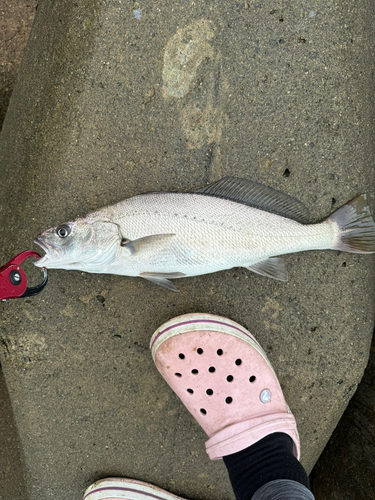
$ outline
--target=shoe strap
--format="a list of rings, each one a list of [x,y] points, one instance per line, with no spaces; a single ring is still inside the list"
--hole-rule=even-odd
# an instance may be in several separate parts
[[[224,456],[232,454],[242,450],[250,446],[269,434],[277,432],[282,432],[290,436],[294,443],[293,452],[298,460],[300,457],[300,445],[296,422],[292,413],[275,413],[271,414],[266,414],[230,425],[219,431],[210,438],[205,444],[207,453],[211,459],[220,459]]]

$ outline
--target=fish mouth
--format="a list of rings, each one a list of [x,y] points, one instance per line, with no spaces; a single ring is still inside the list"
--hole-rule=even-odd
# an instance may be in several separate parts
[[[41,247],[44,252],[45,252],[45,255],[35,262],[36,267],[45,267],[45,263],[51,258],[53,257],[53,254],[56,254],[58,250],[56,245],[45,240],[40,236],[39,236],[33,240],[35,244],[36,244]]]
[[[38,237],[33,240],[37,245],[39,245],[47,254],[49,250],[57,250],[58,248],[59,247],[55,244],[45,240],[45,239],[42,238],[42,236],[36,236]]]

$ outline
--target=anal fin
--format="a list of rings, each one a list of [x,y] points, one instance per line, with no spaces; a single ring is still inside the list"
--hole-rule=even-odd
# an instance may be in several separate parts
[[[288,281],[288,274],[285,267],[284,263],[281,258],[276,257],[272,257],[257,263],[250,266],[246,266],[247,269],[261,275],[278,280],[283,281]]]
[[[183,273],[175,272],[177,273],[153,273],[145,272],[138,275],[147,280],[164,287],[177,292],[179,291],[169,279],[173,279],[185,277],[186,275]]]

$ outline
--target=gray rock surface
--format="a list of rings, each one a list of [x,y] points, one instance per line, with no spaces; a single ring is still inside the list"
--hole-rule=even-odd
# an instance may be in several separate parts
[[[375,439],[375,341],[374,338],[370,353],[370,360],[362,380],[345,413],[323,453],[319,459],[314,470],[314,493],[316,500],[350,500],[354,498],[358,500],[368,500],[374,498],[375,486],[375,479],[374,475],[375,465],[374,447]]]
[[[300,199],[309,207],[313,220],[318,220],[359,193],[366,191],[374,213],[371,87],[373,80],[370,3],[332,2],[275,5],[271,2],[165,2],[161,5],[86,0],[75,4],[66,1],[40,4],[0,141],[0,215],[1,263],[31,244],[32,238],[43,229],[140,192],[156,190],[192,190],[226,175],[242,176],[279,189]],[[78,499],[91,481],[109,475],[122,475],[148,481],[188,498],[233,498],[223,463],[209,461],[204,452],[204,434],[157,374],[148,351],[148,339],[159,324],[173,316],[196,310],[226,315],[250,328],[270,355],[300,429],[304,467],[311,470],[361,378],[367,360],[373,324],[373,258],[326,251],[287,256],[289,283],[277,283],[240,269],[180,281],[178,295],[137,279],[59,271],[50,272],[50,284],[44,293],[36,298],[0,305],[1,362],[9,390],[20,435],[29,499]]]

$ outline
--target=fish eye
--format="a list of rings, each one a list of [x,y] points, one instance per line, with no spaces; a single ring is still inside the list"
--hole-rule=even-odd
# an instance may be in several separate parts
[[[66,225],[61,225],[56,228],[56,234],[61,238],[65,238],[70,234],[71,230],[70,226]]]

